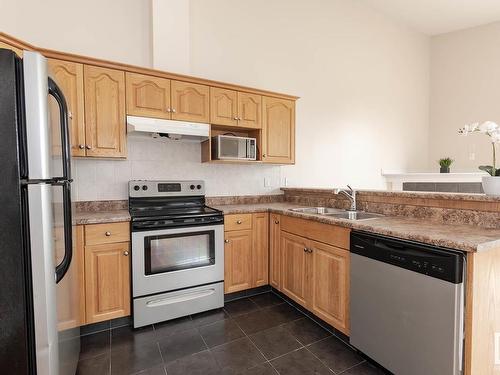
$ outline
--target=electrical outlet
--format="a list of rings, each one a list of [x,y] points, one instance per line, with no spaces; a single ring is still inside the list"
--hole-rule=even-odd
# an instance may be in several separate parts
[[[469,159],[470,161],[474,161],[475,159],[475,152],[469,152]]]

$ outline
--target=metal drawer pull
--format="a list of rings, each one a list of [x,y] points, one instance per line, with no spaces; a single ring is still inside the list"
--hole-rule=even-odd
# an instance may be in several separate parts
[[[307,253],[308,251],[308,249],[306,247],[302,250]]]
[[[238,224],[242,224],[242,220],[237,220],[236,224],[237,223]]]
[[[85,149],[85,145],[81,144],[77,147],[79,147],[79,149]]]
[[[224,240],[225,243],[229,243],[230,241],[227,239]]]
[[[162,298],[149,301],[146,304],[146,306],[151,308],[189,301],[200,298],[207,297],[215,293],[215,289],[211,288],[212,289],[203,290],[176,296]]]
[[[276,224],[279,224],[279,221],[277,220],[276,219],[274,223]]]
[[[124,256],[128,256],[129,255],[129,251],[124,251],[123,254]]]
[[[111,236],[111,232],[107,231],[105,232],[105,236],[109,236],[107,237]]]

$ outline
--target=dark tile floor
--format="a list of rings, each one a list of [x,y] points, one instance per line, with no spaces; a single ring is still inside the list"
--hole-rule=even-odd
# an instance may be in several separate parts
[[[226,303],[224,308],[190,316],[134,330],[128,326],[112,328],[100,332],[82,336],[80,360],[77,375],[139,374],[144,375],[214,375],[218,374],[229,375],[235,374],[260,375],[283,374],[287,375],[330,374],[361,375],[384,374],[367,362],[347,345],[273,293],[266,293]]]

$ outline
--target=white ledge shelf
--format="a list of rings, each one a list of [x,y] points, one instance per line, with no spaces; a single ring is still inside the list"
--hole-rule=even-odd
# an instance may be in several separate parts
[[[397,191],[403,191],[403,183],[408,182],[428,182],[439,183],[441,182],[458,183],[481,182],[482,177],[489,175],[485,172],[449,173],[429,173],[425,172],[417,173],[389,172],[382,171],[382,175],[386,180],[388,190]]]

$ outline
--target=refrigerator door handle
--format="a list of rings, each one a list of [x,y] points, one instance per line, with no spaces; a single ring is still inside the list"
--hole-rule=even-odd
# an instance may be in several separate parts
[[[72,224],[71,195],[71,185],[69,181],[62,181],[56,184],[61,185],[63,189],[63,194],[64,238],[64,247],[65,249],[64,256],[60,264],[56,266],[56,283],[59,283],[64,277],[68,270],[70,266],[73,254]]]
[[[69,117],[66,100],[61,90],[55,82],[49,77],[48,80],[48,90],[50,95],[53,96],[57,103],[58,103],[60,115],[61,133],[62,156],[63,166],[63,176],[60,178],[55,178],[61,180],[66,180],[71,182],[71,150],[69,128]]]

